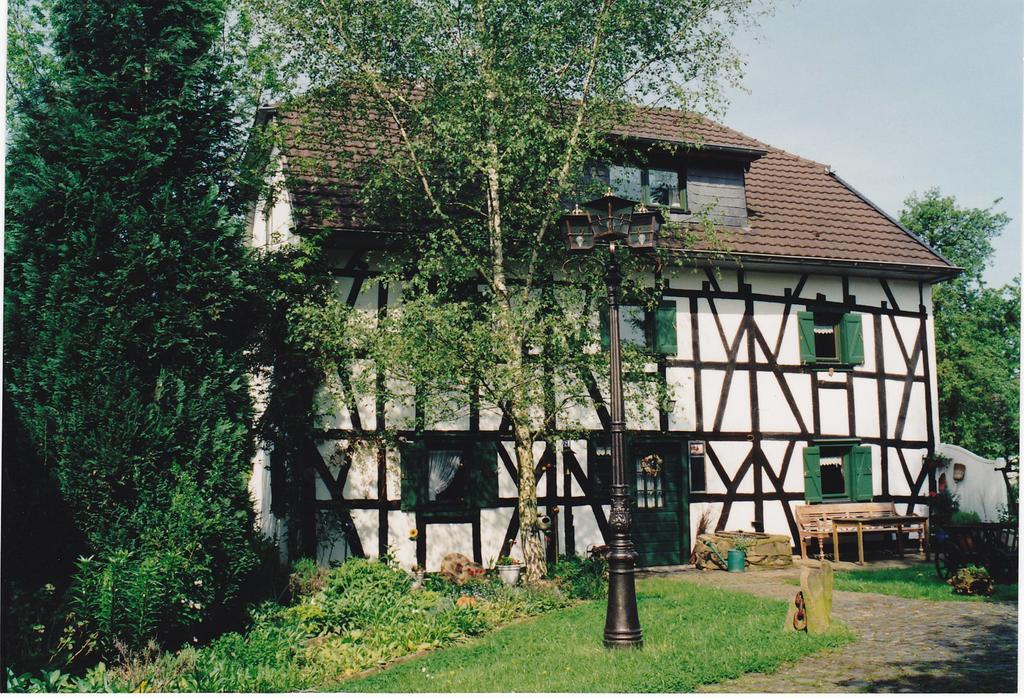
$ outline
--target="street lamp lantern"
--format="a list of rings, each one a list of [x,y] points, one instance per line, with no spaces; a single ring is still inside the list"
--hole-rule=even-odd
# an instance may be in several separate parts
[[[604,196],[584,204],[584,208],[594,212],[594,227],[598,238],[603,239],[611,238],[616,239],[624,238],[629,230],[632,212],[639,202],[614,195],[609,187]]]
[[[661,213],[657,210],[651,211],[641,204],[639,208],[634,212],[631,218],[627,241],[629,248],[653,250],[658,232],[664,220]]]
[[[594,246],[595,236],[590,215],[581,209],[578,204],[571,212],[563,216],[562,221],[570,251],[576,252],[592,250]]]
[[[618,241],[624,241],[626,246],[641,251],[654,249],[656,237],[664,220],[660,212],[647,210],[641,203],[615,196],[609,188],[604,197],[584,204],[595,216],[587,215],[578,205],[561,219],[571,251],[590,251],[599,243],[606,244],[609,250],[606,272],[610,349],[610,438],[612,469],[611,507],[608,519],[611,535],[608,554],[609,574],[609,591],[604,640],[605,646],[617,648],[640,648],[643,642],[636,601],[635,580],[636,552],[631,539],[631,511],[625,467],[625,415],[623,398],[619,314],[621,275],[616,250]]]

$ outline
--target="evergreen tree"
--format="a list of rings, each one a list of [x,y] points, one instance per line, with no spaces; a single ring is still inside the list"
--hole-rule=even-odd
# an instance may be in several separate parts
[[[43,74],[33,75],[15,95],[16,130],[12,133],[8,163],[5,316],[5,389],[39,459],[40,478],[53,477],[85,543],[70,597],[85,640],[103,650],[118,640],[135,646],[154,636],[170,642],[190,637],[230,605],[256,561],[247,483],[251,452],[251,407],[244,360],[251,322],[247,307],[251,294],[241,222],[246,195],[239,183],[243,133],[230,90],[222,39],[228,10],[223,0],[59,0],[52,5],[52,49]]]

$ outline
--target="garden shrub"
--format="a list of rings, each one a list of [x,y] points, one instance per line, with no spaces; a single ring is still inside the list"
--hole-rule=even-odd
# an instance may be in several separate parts
[[[317,562],[310,558],[303,558],[293,562],[293,571],[288,580],[289,591],[294,599],[304,595],[310,595],[323,589],[329,570],[319,566]]]
[[[949,519],[949,524],[963,524],[980,523],[981,521],[980,517],[977,513],[958,510],[953,512]]]
[[[51,690],[266,692],[295,691],[347,677],[414,652],[443,647],[520,618],[570,605],[568,594],[556,585],[508,587],[493,577],[477,578],[462,586],[448,582],[438,575],[427,575],[423,588],[413,589],[410,574],[384,562],[353,558],[329,571],[316,570],[309,562],[296,563],[291,578],[295,588],[309,589],[308,593],[296,594],[290,607],[267,602],[251,609],[249,630],[224,634],[203,647],[187,645],[175,653],[161,652],[153,642],[137,650],[115,641],[119,662],[115,665],[98,664],[77,680],[64,674],[8,676],[10,690]],[[103,598],[90,613],[101,618],[124,619],[127,607],[138,608],[151,602],[146,595],[153,587],[139,581],[160,566],[129,551],[102,560],[86,561],[82,575]],[[112,622],[113,634],[122,638],[135,630]],[[472,604],[457,602],[471,596]],[[121,592],[112,582],[120,579]]]
[[[574,556],[561,559],[550,568],[549,574],[564,591],[572,598],[585,599],[603,598],[607,595],[608,583],[607,577],[608,571],[607,561],[603,557],[583,558]]]
[[[928,501],[929,513],[932,527],[941,527],[944,523],[949,523],[953,515],[959,511],[959,504],[958,497],[954,495],[948,489],[937,492],[930,492]]]

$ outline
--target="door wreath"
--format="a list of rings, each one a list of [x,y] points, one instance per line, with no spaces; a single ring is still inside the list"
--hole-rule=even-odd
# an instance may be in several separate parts
[[[650,454],[641,458],[640,463],[641,472],[645,475],[652,478],[660,476],[663,464],[663,460],[661,456],[657,454]]]

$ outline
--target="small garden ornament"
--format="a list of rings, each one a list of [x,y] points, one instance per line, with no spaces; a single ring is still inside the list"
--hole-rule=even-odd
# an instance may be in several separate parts
[[[469,578],[482,575],[485,571],[482,566],[477,564],[461,553],[448,553],[442,559],[440,567],[440,574],[450,582],[461,585],[466,583]]]
[[[789,608],[784,626],[784,631],[806,631],[810,634],[821,634],[827,632],[831,624],[833,580],[833,571],[829,561],[822,561],[820,569],[804,568],[801,573],[800,588]]]

